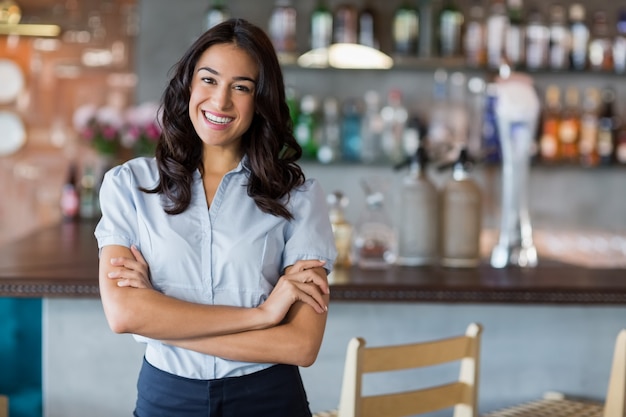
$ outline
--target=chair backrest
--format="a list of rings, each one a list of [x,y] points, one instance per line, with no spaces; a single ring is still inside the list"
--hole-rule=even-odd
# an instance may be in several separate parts
[[[0,395],[0,417],[8,417],[9,413],[8,408],[8,397],[3,395]]]
[[[454,407],[454,417],[479,417],[477,408],[480,361],[480,344],[482,325],[472,322],[467,328],[465,335],[438,340],[407,344],[376,347],[366,347],[364,338],[354,338],[350,340],[347,350],[338,416],[343,417],[401,417],[414,415]],[[457,380],[449,384],[400,392],[366,396],[362,395],[362,382],[364,373],[389,372],[443,364],[460,360],[460,374]]]
[[[616,339],[610,376],[603,414],[604,417],[626,417],[626,329],[622,329],[619,333]]]

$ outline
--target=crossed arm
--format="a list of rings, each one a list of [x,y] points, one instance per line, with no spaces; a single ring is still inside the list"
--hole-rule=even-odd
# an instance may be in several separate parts
[[[170,297],[153,289],[149,279],[148,266],[138,249],[121,246],[106,246],[101,250],[99,274],[100,291],[106,317],[112,330],[118,333],[133,333],[160,340],[172,345],[232,360],[252,362],[284,363],[309,367],[315,360],[321,344],[326,321],[329,289],[326,275],[322,262],[315,260],[299,261],[287,269],[266,301],[256,308],[210,305],[188,302]]]

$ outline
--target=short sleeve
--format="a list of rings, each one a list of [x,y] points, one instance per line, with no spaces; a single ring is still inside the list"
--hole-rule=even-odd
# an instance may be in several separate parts
[[[294,217],[287,229],[287,233],[282,265],[283,269],[299,260],[319,259],[326,262],[325,268],[330,273],[337,254],[336,248],[324,192],[316,179],[309,179],[292,194],[290,201],[290,210]]]
[[[129,247],[137,242],[137,212],[134,195],[136,189],[130,169],[122,165],[111,169],[105,174],[100,189],[99,198],[102,216],[95,230],[95,235],[99,248],[109,245],[119,245]]]

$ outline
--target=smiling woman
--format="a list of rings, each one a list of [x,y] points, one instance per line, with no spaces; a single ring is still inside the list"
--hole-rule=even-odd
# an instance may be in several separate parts
[[[327,277],[337,256],[324,194],[316,179],[306,179],[297,161],[302,152],[293,134],[281,70],[272,45],[263,30],[242,19],[232,19],[211,28],[196,40],[175,67],[161,102],[163,130],[153,158],[135,158],[107,172],[101,187],[102,217],[95,232],[101,252],[99,280],[101,297],[109,326],[116,333],[131,333],[146,344],[145,358],[139,378],[136,417],[168,415],[187,416],[245,416],[311,417],[298,366],[312,366],[319,352],[326,321],[329,289]]]

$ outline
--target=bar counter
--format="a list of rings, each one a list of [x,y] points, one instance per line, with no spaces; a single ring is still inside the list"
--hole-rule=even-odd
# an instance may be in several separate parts
[[[346,270],[338,269],[331,276],[331,299],[338,301],[374,301],[488,303],[549,304],[603,304],[626,305],[626,269],[597,269],[580,267],[541,259],[539,266],[531,269],[514,267],[495,269],[486,264],[475,268],[459,269],[436,267],[394,267],[387,270],[364,270],[354,267]],[[79,221],[75,222],[64,222],[39,230],[32,234],[0,247],[0,296],[23,297],[48,297],[95,298],[99,297],[97,271],[98,256],[96,240],[93,235],[95,221]]]

